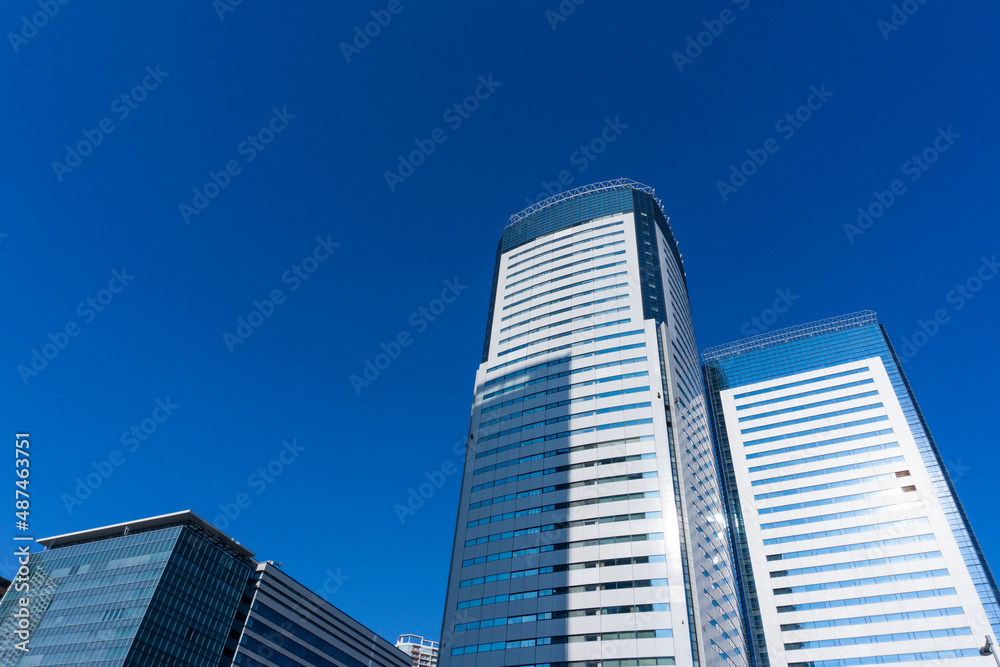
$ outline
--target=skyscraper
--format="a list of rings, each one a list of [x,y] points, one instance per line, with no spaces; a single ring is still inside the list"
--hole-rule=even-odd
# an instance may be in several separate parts
[[[704,373],[736,550],[749,640],[759,666],[824,667],[930,661],[945,665],[993,665],[993,658],[978,655],[986,634],[996,638],[1000,625],[997,589],[948,474],[885,331],[871,311],[865,311],[752,337],[704,351]]]
[[[410,667],[409,658],[387,641],[302,586],[271,562],[255,562],[253,553],[190,511],[186,511],[39,540],[48,550],[30,554],[28,588],[11,588],[0,603],[0,665],[22,667],[81,665],[93,667],[293,667],[303,664],[330,667]],[[18,628],[31,634],[25,652],[13,646],[26,638],[14,634]],[[22,607],[30,608],[26,618],[16,618],[13,613]]]
[[[624,178],[560,193],[512,216],[498,244],[484,350],[477,376],[442,632],[441,661],[446,667],[495,666],[626,667],[642,665],[746,665],[724,509],[721,501],[681,256],[653,189]]]

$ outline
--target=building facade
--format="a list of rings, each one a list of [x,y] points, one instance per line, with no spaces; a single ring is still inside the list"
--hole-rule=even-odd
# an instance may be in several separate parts
[[[30,555],[28,593],[10,590],[0,603],[0,666],[37,667],[79,665],[89,667],[299,667],[409,667],[408,657],[388,642],[296,582],[270,562],[256,563],[253,553],[190,511],[38,540],[47,550]],[[14,648],[17,598],[28,594],[33,600],[29,617],[30,642],[26,653]]]
[[[478,371],[443,623],[440,661],[446,666],[630,667],[641,665],[747,665],[728,539],[680,252],[661,207],[650,187],[621,178],[561,193],[513,215],[498,244],[484,351]]]
[[[703,352],[703,367],[736,554],[748,642],[759,666],[833,667],[904,662],[993,666],[994,658],[978,653],[987,635],[995,638],[1000,627],[997,588],[888,337],[874,313],[866,311],[749,338]]]
[[[439,647],[439,643],[416,635],[401,635],[396,642],[396,647],[408,655],[412,657],[412,667],[436,667],[438,662]]]

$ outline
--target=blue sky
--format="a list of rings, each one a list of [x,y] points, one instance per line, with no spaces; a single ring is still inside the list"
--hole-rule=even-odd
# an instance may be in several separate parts
[[[63,4],[33,19],[47,1],[11,0],[0,8],[3,139],[0,280],[4,318],[0,392],[4,429],[32,432],[32,533],[40,537],[189,508],[224,525],[229,533],[391,640],[404,631],[438,637],[457,503],[460,461],[452,445],[465,437],[483,338],[496,243],[508,217],[563,178],[571,187],[624,175],[657,188],[684,255],[699,347],[864,308],[877,310],[898,350],[926,325],[905,368],[988,557],[1000,567],[990,465],[995,452],[1000,279],[992,280],[1000,241],[995,202],[997,166],[995,3],[909,2],[894,16],[891,2],[803,3],[717,0],[674,7],[652,2],[294,3]],[[349,380],[394,341],[409,341],[367,386]],[[441,483],[414,514],[399,517],[393,507],[426,481]],[[385,25],[348,48],[375,12]],[[411,172],[396,157],[422,149]],[[13,517],[0,524],[0,540],[13,532]]]

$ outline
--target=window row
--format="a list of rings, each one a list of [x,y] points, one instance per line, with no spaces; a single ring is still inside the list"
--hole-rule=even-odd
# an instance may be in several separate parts
[[[784,643],[784,649],[789,650],[798,650],[842,646],[849,646],[937,638],[957,636],[967,636],[972,634],[971,628],[966,627],[903,632],[876,635]]]
[[[566,490],[574,488],[582,488],[596,484],[600,484],[654,478],[658,475],[655,471],[641,473],[630,473],[622,475],[617,475],[546,486],[490,498],[470,504],[470,510],[515,499],[556,491]]]
[[[630,306],[626,306],[608,309],[582,315],[551,323],[501,339],[498,344],[503,344],[513,340],[540,332],[554,329],[560,326],[586,320],[592,320],[592,319],[617,313],[624,313],[630,311]]]
[[[616,361],[609,361],[591,366],[586,366],[566,371],[562,371],[523,382],[488,393],[483,396],[483,400],[491,398],[529,387],[534,384],[539,384],[543,382],[547,382],[589,371],[593,371],[646,361],[646,357],[634,357],[630,359],[623,359]],[[568,388],[575,385],[565,385],[555,388],[560,390],[564,387]]]
[[[804,585],[774,589],[774,595],[784,595],[805,592],[836,589],[906,581],[910,581],[947,576],[950,572],[946,569],[930,570],[845,580]]]
[[[597,235],[584,239],[579,239],[520,260],[510,263],[507,268],[513,268],[522,264],[536,260],[544,256],[552,254],[573,247],[579,247],[583,244],[616,236],[624,236],[624,230],[620,230]],[[578,234],[571,234],[554,241],[536,246],[530,250],[525,252],[533,252],[549,244],[565,241]],[[511,254],[509,258],[512,260],[525,253],[524,252]],[[591,233],[597,230],[592,228],[583,233]],[[619,226],[623,224],[621,222],[614,226]]]
[[[642,454],[627,455],[571,464],[566,464],[498,479],[473,486],[470,491],[474,492],[517,481],[558,473],[603,466],[636,461],[654,459],[656,453],[651,452]]]
[[[766,539],[764,541],[764,546],[807,540],[842,536],[888,529],[897,529],[902,527],[929,524],[929,519],[925,516],[916,518],[854,526],[845,528]]]
[[[935,536],[930,533],[858,543],[819,548],[794,552],[788,552],[781,554],[767,555],[767,562],[788,560],[792,559],[870,549],[924,542],[935,541]]]
[[[649,533],[645,534],[614,536],[594,539],[580,540],[496,553],[464,560],[463,567],[499,560],[503,560],[520,556],[592,546],[663,540],[663,533]]]
[[[887,565],[924,560],[942,558],[942,553],[938,550],[937,551],[923,552],[855,561],[851,561],[831,564],[770,572],[771,578],[779,578],[789,576],[795,576],[825,572]]]
[[[914,501],[890,503],[886,505],[823,515],[819,515],[771,523],[761,524],[761,529],[765,530],[812,523],[823,522],[847,518],[872,515],[892,510],[902,510],[908,508],[917,508],[922,506],[919,500]]]
[[[829,405],[846,402],[862,398],[877,396],[879,392],[875,390],[863,392],[812,403],[797,405],[768,412],[745,416],[738,419],[739,422],[747,422],[783,414],[816,408]],[[794,423],[798,422],[785,422],[785,424]],[[745,433],[749,431],[741,431]]]
[[[757,439],[743,442],[744,446],[750,446],[801,437],[821,433],[874,423],[886,421],[890,418],[884,415],[880,416],[847,422],[838,424],[785,434],[772,436],[765,438]],[[784,449],[782,450],[771,450],[775,452],[793,451],[790,449]]]
[[[613,502],[655,498],[659,496],[659,491],[649,491],[626,494],[622,494],[562,502],[528,508],[521,510],[485,517],[478,520],[468,522],[467,527],[470,528],[517,517],[526,516],[540,513]]]
[[[461,601],[457,604],[457,609],[461,609],[518,600],[577,593],[667,586],[667,579],[662,578],[658,579],[627,580],[550,588],[498,595]]]
[[[822,484],[814,485],[755,495],[754,500],[764,500],[824,490],[828,490],[893,479],[909,476],[909,471],[902,471],[898,472],[891,472],[857,478],[846,479]]]
[[[672,630],[668,629],[660,630],[647,630],[571,635],[564,635],[549,637],[542,637],[461,647],[452,648],[452,656],[467,654],[554,644],[561,644],[583,642],[623,640],[630,640],[648,638],[672,637]]]
[[[817,602],[778,606],[777,613],[787,613],[820,609],[827,609],[874,604],[880,604],[957,595],[957,590],[951,587],[945,588],[929,589],[851,598],[835,600],[826,600]]]
[[[745,404],[737,407],[737,411],[793,400],[810,396],[864,385],[873,384],[874,380],[869,378],[862,380],[830,386],[818,389],[752,403]]]
[[[575,236],[592,233],[601,230],[623,225],[625,221],[614,222],[592,227],[588,227],[582,230],[570,233],[518,251],[511,254],[509,259],[513,259],[547,246],[564,241]]]
[[[892,664],[919,661],[938,661],[955,658],[980,657],[978,649],[974,648],[959,649],[874,656],[868,656],[801,662],[794,662],[788,663],[788,667],[856,667],[866,665]]]
[[[823,620],[785,624],[780,625],[780,631],[790,631],[859,625],[866,625],[876,623],[901,621],[918,619],[960,615],[965,614],[962,607],[945,608],[900,612],[875,615]]]
[[[505,295],[503,298],[505,300],[541,287],[563,281],[571,278],[588,274],[592,274],[603,270],[626,266],[627,260],[620,260],[573,272],[559,277],[536,283],[535,284]],[[618,274],[609,274],[613,276]],[[508,285],[505,289],[509,288]]]
[[[893,428],[876,430],[853,435],[810,442],[778,449],[752,453],[745,456],[748,460],[810,449],[877,437],[894,433]],[[873,420],[862,420],[864,421],[847,423],[841,426],[829,427],[831,429],[852,427]],[[880,417],[872,421],[881,421],[887,419],[887,417]]]
[[[645,386],[616,390],[578,397],[541,405],[528,409],[514,412],[481,423],[480,428],[489,426],[540,412],[544,412],[551,409],[582,403],[599,399],[636,393],[648,392],[649,388]]]
[[[504,287],[505,291],[518,285],[533,281],[537,278],[559,272],[571,267],[598,261],[612,257],[619,257],[626,254],[626,250],[620,250],[573,262],[568,263],[552,269],[545,270],[530,276],[513,281],[505,282]],[[508,275],[507,277],[508,281],[514,275]],[[562,276],[558,279],[564,279],[568,276]]]
[[[594,278],[590,278],[547,290],[542,292],[525,297],[518,301],[503,306],[502,310],[505,311],[532,301],[536,299],[579,287],[590,285],[615,278],[620,278],[628,275],[628,271],[619,271],[617,272],[605,274]],[[535,288],[526,288],[530,290]]]
[[[510,360],[488,369],[488,373],[556,352],[579,347],[590,344],[642,334],[643,330],[636,330],[611,334],[580,340],[574,335],[582,331],[593,330],[600,327],[585,327],[581,329],[566,332],[520,345],[498,353],[498,356],[503,356],[511,352],[569,336],[573,336],[573,340],[568,343],[536,352]],[[629,321],[625,320],[615,324]]]
[[[662,514],[658,511],[642,512],[560,522],[514,530],[505,531],[467,540],[463,546],[469,547],[510,538],[553,531],[586,526],[649,519],[660,519]]]
[[[578,250],[545,260],[524,268],[514,271],[510,271],[505,275],[508,280],[515,277],[564,260],[584,254],[588,254],[597,251],[620,247],[625,245],[625,240],[618,240],[596,245]],[[580,262],[573,262],[551,270],[536,274],[530,278],[560,270],[568,266],[572,266]],[[589,261],[609,256],[605,254],[584,261]],[[517,283],[507,283],[510,285]]]
[[[456,624],[454,630],[456,632],[546,620],[557,620],[581,617],[622,614],[633,614],[665,611],[669,611],[669,603],[655,603],[653,604],[625,605],[621,606],[597,607],[568,610],[560,610],[549,612],[542,612],[517,616],[511,616],[466,623]]]
[[[821,421],[850,414],[872,410],[884,407],[883,403],[877,402],[871,404],[835,411],[813,415],[806,417],[747,428],[741,430],[741,434],[746,434],[759,432],[818,420]],[[806,432],[800,432],[796,434],[787,434],[787,437],[795,437],[799,435],[809,434],[820,431],[816,429]],[[761,440],[751,441],[757,445]],[[832,428],[822,429],[823,430],[832,430]],[[842,424],[836,426],[842,428]],[[779,439],[785,439],[785,437],[779,437]],[[750,444],[750,441],[744,444]]]
[[[503,322],[538,310],[543,309],[581,297],[588,296],[622,288],[629,288],[628,283],[615,283],[617,284],[600,287],[596,287],[588,290],[559,297],[546,302],[526,307],[519,311],[511,313],[502,317],[500,321]],[[563,312],[567,312],[573,309],[604,302],[602,301],[595,301],[590,303],[584,303],[554,311],[547,313],[546,316],[559,314]],[[525,320],[522,324],[535,320]]]
[[[646,401],[578,412],[560,416],[505,429],[479,438],[480,443],[487,442],[501,437],[572,420],[580,418],[591,417],[625,411],[652,407],[652,402]],[[566,433],[587,432],[581,429],[573,429]],[[595,428],[607,428],[603,424]]]
[[[847,502],[852,502],[895,495],[905,492],[908,488],[893,487],[875,491],[838,496],[797,503],[758,509],[757,514],[762,515],[791,511]]]
[[[858,374],[870,370],[867,366],[861,367],[840,372],[816,377],[804,380],[778,385],[768,388],[743,393],[734,395],[734,400],[780,390],[819,382],[830,379]]]
[[[641,556],[556,564],[551,566],[545,566],[510,572],[505,572],[463,580],[460,583],[460,588],[482,584],[544,574],[573,571],[577,570],[654,563],[665,563],[665,555],[652,555],[650,556]]]
[[[854,471],[866,468],[895,463],[902,463],[905,457],[898,456],[879,459],[803,472],[770,478],[754,480],[750,486],[757,486],[831,474]],[[767,497],[775,497],[771,494],[755,495],[755,499]],[[820,459],[825,460],[830,457],[825,456]]]
[[[818,462],[823,462],[838,458],[849,457],[887,450],[900,448],[898,442],[890,442],[882,444],[807,457],[796,459],[790,459],[765,465],[750,467],[748,472],[753,473]],[[865,439],[893,433],[891,428],[847,437],[824,442],[823,444],[833,444],[851,440]],[[893,458],[902,462],[903,456]],[[782,479],[794,478],[794,475],[789,475]],[[762,480],[762,483],[768,483],[768,480]],[[803,473],[804,477],[809,473]]]
[[[508,325],[500,329],[500,334],[515,328],[567,313],[581,310],[593,306],[626,300],[629,298],[629,294],[626,293],[574,305],[563,308],[547,313],[528,318]],[[553,324],[549,324],[548,327],[552,327],[576,320],[574,319]]]

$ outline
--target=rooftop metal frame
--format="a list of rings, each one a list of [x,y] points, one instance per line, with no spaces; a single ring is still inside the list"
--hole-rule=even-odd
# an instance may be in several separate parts
[[[561,203],[591,194],[617,190],[633,189],[647,193],[655,198],[655,190],[650,186],[642,184],[627,178],[620,178],[596,183],[559,193],[532,205],[511,216],[505,230],[529,216]],[[663,209],[662,203],[657,199],[657,204]]]
[[[855,312],[761,334],[705,349],[701,356],[703,362],[714,361],[782,343],[840,330],[878,323],[877,313],[869,309]]]
[[[48,549],[52,549],[144,532],[180,525],[187,526],[206,539],[251,566],[256,565],[255,554],[228,535],[190,510],[162,515],[51,537],[38,539],[37,543]]]

